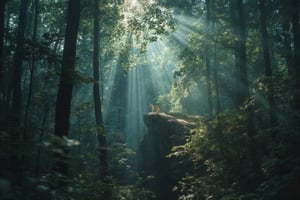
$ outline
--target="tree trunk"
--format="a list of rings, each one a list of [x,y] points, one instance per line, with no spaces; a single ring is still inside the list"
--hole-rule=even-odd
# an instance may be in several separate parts
[[[235,51],[234,50],[235,58],[235,72],[236,88],[235,93],[236,98],[235,103],[236,108],[239,108],[245,101],[249,96],[249,87],[247,73],[246,50],[246,29],[244,13],[244,9],[243,0],[234,0],[231,4],[231,15],[233,26],[233,32],[236,38]],[[255,132],[253,120],[252,108],[251,107],[246,111],[249,113],[249,117],[246,123],[247,130],[247,134],[249,138],[248,150],[248,154],[249,158],[246,159],[245,163],[248,167],[241,171],[241,177],[245,177],[241,182],[241,186],[242,190],[248,191],[252,191],[255,184],[259,179],[260,175],[260,157],[258,153],[257,148],[256,142],[254,138]],[[252,177],[247,177],[249,172],[255,172]]]
[[[0,83],[1,83],[4,73],[4,28],[5,14],[5,10],[6,0],[1,0],[0,5]]]
[[[34,47],[32,49],[30,73],[29,82],[29,88],[27,100],[25,111],[24,122],[24,137],[26,137],[27,131],[28,117],[31,101],[32,92],[33,88],[33,82],[35,65],[36,63],[35,64],[36,57]],[[36,42],[38,20],[39,10],[39,0],[35,0],[35,4],[34,19],[34,25],[33,30],[32,43],[35,44]]]
[[[4,116],[6,115],[5,108],[5,95],[4,76],[4,47],[5,45],[4,40],[5,16],[5,10],[6,0],[2,0],[0,3],[0,114],[0,120],[1,118],[5,118]]]
[[[213,114],[213,104],[212,95],[211,72],[211,64],[210,59],[208,53],[208,51],[205,52],[205,57],[206,73],[207,89],[207,95],[208,107],[208,111],[210,118]]]
[[[216,112],[217,114],[221,112],[222,112],[221,101],[220,103],[219,87],[218,69],[217,54],[217,41],[215,41],[214,48],[214,76],[215,84],[216,100]]]
[[[236,0],[231,3],[231,15],[233,27],[233,32],[235,36],[237,39],[235,46],[235,78],[236,82],[235,87],[235,105],[237,108],[243,104],[243,103],[249,95],[249,90],[247,73],[246,50],[246,29],[244,15],[244,8],[242,0]]]
[[[283,21],[283,37],[284,51],[288,73],[290,77],[294,76],[295,72],[295,67],[293,63],[294,63],[293,57],[293,53],[291,45],[292,43],[290,29],[289,31],[291,21],[289,17],[287,17],[287,19]]]
[[[69,122],[71,106],[71,102],[73,86],[75,66],[76,52],[76,44],[78,31],[79,27],[80,13],[80,0],[68,0],[67,20],[67,24],[66,28],[64,45],[63,58],[61,70],[61,74],[58,93],[56,104],[55,119],[55,135],[60,138],[64,137],[68,137],[69,127]],[[54,153],[54,170],[59,173],[66,175],[68,171],[67,156],[68,152],[67,147],[58,146],[63,150],[64,154]]]
[[[98,139],[99,149],[99,159],[100,163],[99,170],[99,174],[101,179],[105,184],[109,184],[108,175],[107,152],[107,148],[105,131],[103,123],[102,111],[101,106],[100,90],[100,86],[99,73],[100,75],[99,66],[100,68],[99,61],[99,47],[100,43],[99,36],[99,0],[94,0],[95,5],[94,6],[94,46],[93,59],[94,77],[93,92],[95,109],[95,113],[96,127]],[[110,190],[105,189],[104,194],[104,199],[110,199]]]
[[[81,137],[82,133],[81,126],[81,121],[80,112],[77,117],[78,119],[78,123],[77,121],[78,127],[78,141],[79,143],[78,148],[78,152],[77,155],[78,153],[77,157],[78,155],[77,162],[77,175],[79,175],[81,170]]]
[[[274,99],[273,84],[271,80],[272,75],[272,71],[270,53],[270,47],[269,45],[266,18],[265,0],[260,0],[259,2],[259,6],[261,15],[260,16],[261,27],[261,31],[263,50],[264,63],[265,71],[265,76],[270,79],[269,86],[267,93],[267,98],[269,106],[270,126],[272,127],[276,125],[277,124],[275,100]]]
[[[205,52],[205,56],[206,74],[207,88],[208,108],[209,116],[211,117],[213,114],[213,106],[212,91],[212,87],[211,70],[211,63],[209,53],[209,45],[207,45]],[[206,0],[206,14],[207,28],[210,33],[211,31],[211,13],[210,15],[211,9],[211,2],[210,0]]]
[[[292,12],[292,25],[293,29],[294,47],[294,57],[295,79],[296,85],[295,89],[296,91],[294,97],[294,109],[298,112],[300,112],[300,35],[299,16],[299,4],[300,4],[298,0],[292,0],[292,8],[291,6]]]
[[[46,123],[49,111],[49,108],[47,104],[44,110],[42,121],[41,127],[41,131],[39,136],[39,140],[38,143],[41,144],[43,140],[45,132]],[[40,172],[40,166],[41,152],[42,148],[40,144],[38,147],[36,160],[35,173],[37,177],[39,176]]]
[[[99,0],[94,0],[95,5],[94,8],[95,8],[94,13],[94,48],[93,57],[94,77],[94,81],[93,90],[95,109],[95,115],[97,131],[99,147],[100,172],[100,176],[105,179],[105,177],[106,179],[108,174],[107,157],[107,152],[106,139],[104,127],[103,122],[101,105],[100,90],[100,86],[99,73],[100,75],[99,66],[100,68],[99,61],[99,44],[100,46],[99,37]]]
[[[12,142],[11,149],[10,164],[11,174],[17,183],[21,183],[22,179],[22,168],[23,166],[21,162],[22,153],[22,149],[23,135],[21,127],[21,102],[22,97],[21,86],[22,71],[23,59],[24,52],[23,51],[24,47],[25,33],[27,14],[27,8],[29,1],[27,0],[22,0],[20,5],[20,9],[18,26],[16,42],[16,49],[14,58],[13,63],[13,75],[12,98],[12,102],[9,117],[9,123],[11,138],[11,144]]]

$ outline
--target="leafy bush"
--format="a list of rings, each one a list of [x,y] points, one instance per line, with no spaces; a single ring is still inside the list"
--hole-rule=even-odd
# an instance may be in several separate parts
[[[261,127],[256,126],[249,128],[250,120],[256,120],[255,114],[250,115],[250,111],[240,110],[232,113],[220,113],[213,119],[205,123],[199,124],[198,128],[192,130],[188,141],[184,145],[173,147],[172,152],[167,156],[181,158],[182,162],[193,161],[195,174],[189,174],[179,182],[174,189],[180,196],[179,200],[188,199],[198,200],[207,199],[220,199],[224,200],[237,199],[285,199],[284,197],[294,198],[296,192],[295,187],[299,186],[300,168],[300,160],[296,153],[300,148],[291,142],[300,141],[299,133],[295,131],[293,138],[291,132],[297,128],[280,126],[282,130],[276,130],[282,134],[279,138],[272,137],[273,130],[265,126]],[[249,134],[250,130],[255,131]],[[287,139],[290,137],[295,139]]]

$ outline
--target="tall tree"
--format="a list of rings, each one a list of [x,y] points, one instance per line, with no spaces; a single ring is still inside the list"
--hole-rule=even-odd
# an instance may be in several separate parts
[[[246,28],[244,7],[243,0],[233,0],[231,6],[231,16],[233,24],[234,33],[236,38],[235,47],[235,69],[236,91],[236,100],[235,105],[237,108],[243,104],[250,94],[249,89],[248,77],[246,56],[246,37],[247,33]],[[252,190],[260,176],[261,172],[259,155],[256,146],[256,142],[254,139],[255,131],[254,127],[253,116],[251,106],[248,111],[250,116],[246,122],[247,132],[248,137],[250,138],[248,146],[249,157],[246,162],[246,165],[250,167],[247,169],[241,170],[241,175],[244,176],[250,171],[254,172],[252,177],[242,183],[241,187],[245,190]],[[248,184],[250,183],[251,187]]]
[[[293,36],[294,42],[293,40],[294,48],[294,61],[296,88],[296,93],[294,97],[294,107],[299,113],[300,109],[300,64],[300,34],[299,15],[299,6],[300,4],[298,0],[292,0],[290,6],[291,4],[292,22],[293,32]]]
[[[22,165],[21,161],[22,155],[22,147],[23,135],[21,127],[21,112],[22,94],[21,87],[22,71],[24,55],[24,50],[25,34],[27,15],[27,9],[29,0],[21,0],[20,7],[16,40],[16,48],[13,63],[13,72],[12,95],[12,100],[10,112],[9,116],[11,140],[12,146],[11,144],[10,169],[12,170],[12,174],[15,174],[17,179],[14,181],[22,181],[22,168],[21,170]]]
[[[55,135],[60,138],[64,137],[68,137],[69,133],[69,122],[71,106],[71,102],[74,78],[75,71],[76,49],[76,45],[79,26],[80,16],[80,0],[68,0],[67,19],[67,23],[66,27],[64,44],[63,57],[61,71],[59,87],[56,104],[55,117]],[[59,147],[64,150],[64,154],[54,153],[54,170],[58,172],[66,175],[68,171],[68,166],[66,160],[68,152],[67,147]]]
[[[99,0],[94,0],[95,5],[94,6],[94,46],[93,59],[94,77],[93,92],[95,108],[96,130],[97,130],[98,140],[100,152],[99,151],[100,169],[100,175],[104,177],[106,177],[108,172],[107,161],[107,154],[106,139],[103,122],[101,106],[100,89],[100,84],[99,73],[100,75],[99,66],[100,68],[99,61],[99,47],[100,43],[99,36]]]
[[[100,167],[99,172],[101,180],[105,183],[108,184],[108,173],[107,152],[107,148],[105,131],[103,121],[101,105],[100,90],[100,81],[99,76],[100,72],[99,67],[100,67],[99,62],[99,52],[100,40],[99,35],[100,31],[99,26],[99,17],[100,13],[99,8],[99,0],[94,0],[94,40],[93,61],[94,77],[93,92],[95,109],[93,110],[95,111],[96,129],[98,138],[99,150],[99,155]],[[110,199],[110,194],[111,194],[109,190],[105,190],[104,193],[104,198],[106,199]]]
[[[246,50],[246,33],[245,16],[244,9],[243,0],[233,0],[230,7],[231,9],[231,16],[233,28],[233,32],[236,38],[235,49],[234,48],[235,60],[235,78],[236,82],[235,89],[235,101],[236,107],[238,107],[243,104],[245,100],[249,95],[249,90],[247,73]]]
[[[34,19],[33,30],[32,43],[34,44],[32,48],[31,61],[29,83],[29,88],[26,106],[25,108],[24,125],[24,136],[26,136],[28,122],[28,118],[29,110],[31,102],[31,98],[33,89],[33,83],[34,73],[36,62],[36,57],[34,47],[35,49],[34,45],[36,44],[37,38],[38,17],[39,13],[39,0],[35,0]]]
[[[213,37],[215,37],[213,43],[214,43],[213,50],[213,64],[214,62],[213,69],[213,73],[214,79],[213,77],[215,89],[215,102],[216,100],[215,111],[216,113],[220,113],[222,111],[220,99],[219,84],[218,68],[217,51],[218,39],[216,35]],[[210,14],[209,19],[210,17],[210,22],[212,27],[212,31],[215,32],[216,32],[216,18],[215,14]],[[211,13],[216,9],[215,2],[214,0],[208,0],[212,3],[210,3],[210,7]]]
[[[0,81],[1,81],[4,74],[4,32],[5,10],[6,0],[2,0],[0,3]]]
[[[291,27],[291,22],[292,18],[290,10],[291,5],[290,4],[292,3],[288,3],[281,1],[280,7],[281,25],[282,23],[283,33],[282,31],[284,50],[284,54],[288,71],[288,73],[290,76],[291,77],[295,74],[293,54],[292,45],[292,39],[291,34],[292,34],[290,29]]]
[[[205,58],[206,72],[207,88],[208,106],[209,115],[212,116],[213,114],[213,105],[212,92],[212,88],[211,63],[209,52],[209,49],[210,45],[207,45],[207,46],[205,50]],[[211,14],[211,0],[206,0],[206,13],[207,27],[207,31],[210,32],[212,31]]]
[[[272,66],[270,55],[270,50],[268,34],[267,28],[266,15],[266,11],[265,0],[260,0],[259,2],[260,16],[261,30],[261,34],[263,49],[264,64],[265,72],[265,76],[270,79],[272,76]],[[270,124],[271,126],[276,125],[276,119],[274,94],[272,81],[269,82],[269,87],[267,93],[267,99],[269,106]]]
[[[294,63],[293,54],[291,43],[292,43],[291,34],[289,28],[290,30],[290,21],[291,21],[290,17],[286,17],[283,21],[283,37],[284,53],[286,61],[288,72],[288,74],[292,77],[295,73],[295,67],[293,63]]]
[[[5,107],[4,102],[5,102],[4,98],[5,94],[4,79],[4,45],[4,35],[5,29],[4,31],[5,25],[5,10],[6,0],[2,0],[0,3],[0,113],[1,111],[0,117],[3,117],[5,113]]]
[[[213,68],[215,84],[216,101],[216,113],[218,113],[222,112],[222,109],[220,99],[219,81],[218,71],[218,67],[217,52],[217,40],[215,40],[214,43],[215,43],[214,46],[214,66]]]

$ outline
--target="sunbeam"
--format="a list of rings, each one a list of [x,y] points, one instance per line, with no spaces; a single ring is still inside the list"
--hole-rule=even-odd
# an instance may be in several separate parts
[[[138,141],[140,141],[144,128],[143,123],[143,119],[142,115],[146,112],[146,84],[147,86],[145,74],[143,71],[142,66],[140,66],[134,69],[129,72],[127,82],[128,80],[127,97],[127,102],[125,112],[126,110],[126,118],[125,123],[126,121],[125,129],[126,141],[131,147],[135,149]]]
[[[143,119],[143,114],[150,111],[149,105],[152,103],[156,103],[159,96],[167,93],[171,88],[173,80],[173,74],[174,70],[178,64],[177,55],[176,51],[166,45],[166,38],[162,38],[155,42],[148,44],[146,53],[140,55],[139,58],[140,63],[134,68],[129,71],[127,78],[127,89],[126,120],[125,132],[127,143],[135,149],[142,138],[145,131]],[[162,110],[162,112],[166,112],[169,110]]]
[[[139,37],[130,33],[122,38],[127,44],[123,46],[116,44],[116,51],[122,51],[125,46],[129,47],[127,57],[134,56],[135,62],[126,73],[123,87],[125,92],[120,92],[126,96],[120,97],[114,93],[114,83],[119,81],[121,77],[119,73],[120,68],[124,68],[124,61],[119,61],[120,57],[118,54],[114,60],[109,63],[110,69],[105,78],[105,82],[104,107],[104,116],[107,126],[116,128],[112,124],[125,124],[118,126],[120,131],[124,133],[126,143],[132,148],[137,150],[139,142],[143,137],[145,130],[143,119],[143,114],[150,111],[149,104],[159,104],[158,99],[159,97],[167,94],[170,90],[174,81],[173,74],[179,64],[178,56],[180,53],[175,46],[189,46],[189,34],[195,32],[194,28],[196,19],[179,15],[174,17],[177,21],[178,25],[176,30],[168,36],[163,35],[158,36],[157,41],[148,43],[146,49],[145,53],[139,53],[140,44]],[[129,0],[124,2],[124,18],[125,28],[127,22],[130,18],[133,10],[142,10],[143,6],[139,0],[129,1]],[[124,103],[116,103],[116,98],[124,99]],[[120,119],[117,115],[124,115],[124,120]],[[169,110],[162,110],[162,112],[168,112]]]
[[[166,104],[168,110],[164,110],[164,106],[162,106],[161,112],[168,112],[176,107],[175,105],[169,105],[169,103],[160,102],[163,96],[166,96],[170,91],[174,82],[174,73],[178,68],[180,62],[178,58],[180,54],[179,47],[185,47],[190,46],[189,35],[198,31],[199,21],[192,17],[181,14],[172,14],[177,24],[176,30],[168,35],[158,35],[156,42],[148,42],[144,53],[140,53],[141,42],[141,36],[128,31],[119,42],[116,42],[114,51],[115,55],[113,59],[106,64],[109,70],[105,72],[104,83],[103,112],[106,128],[111,132],[120,132],[124,134],[124,138],[126,142],[132,149],[137,150],[139,143],[143,137],[145,130],[143,115],[147,112],[151,111],[149,107],[150,104]],[[145,4],[152,5],[153,1],[142,2],[137,0],[126,0],[123,5],[123,19],[121,23],[124,28],[129,30],[128,25],[132,19],[134,13],[139,13],[133,17],[141,17],[145,8]],[[129,67],[125,66],[127,61],[133,58]],[[123,85],[117,87],[116,83]]]

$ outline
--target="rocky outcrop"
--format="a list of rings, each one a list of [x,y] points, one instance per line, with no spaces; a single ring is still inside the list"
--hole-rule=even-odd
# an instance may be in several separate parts
[[[140,145],[140,169],[143,174],[154,177],[153,181],[148,185],[156,194],[156,200],[177,199],[176,194],[172,190],[178,180],[184,176],[192,169],[189,163],[181,163],[174,158],[171,159],[166,157],[170,152],[173,146],[181,145],[185,143],[190,129],[196,128],[199,121],[203,120],[202,116],[191,115],[187,115],[179,113],[156,113],[152,112],[144,114],[144,119],[147,129],[144,137]]]

